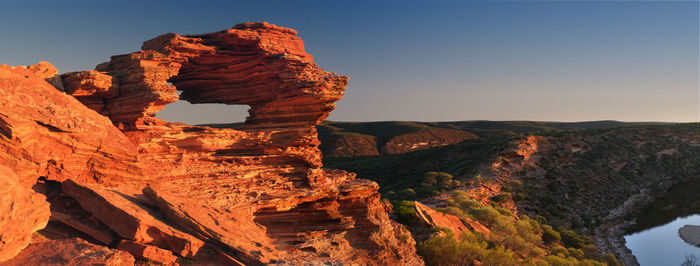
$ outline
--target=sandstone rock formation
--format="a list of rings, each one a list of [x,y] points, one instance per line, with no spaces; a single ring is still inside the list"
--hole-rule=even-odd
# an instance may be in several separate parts
[[[490,235],[490,230],[478,222],[470,219],[467,220],[468,228],[459,217],[449,214],[436,211],[429,207],[417,201],[415,203],[415,212],[418,219],[423,224],[432,228],[445,228],[450,230],[454,233],[454,237],[459,241],[461,238],[460,233],[471,229],[476,232],[482,233],[486,236]]]
[[[15,256],[30,243],[32,233],[46,226],[50,215],[48,204],[43,196],[24,187],[17,181],[14,173],[5,167],[0,166],[0,262],[5,261]]]
[[[134,265],[135,260],[133,256],[126,252],[117,250],[113,250],[106,247],[89,243],[84,240],[76,238],[70,238],[55,240],[48,239],[42,236],[35,236],[31,244],[18,255],[10,260],[3,263],[3,265],[14,266],[37,265],[53,265],[57,266],[68,265],[94,265],[117,266],[123,266]]]
[[[67,73],[61,76],[62,86],[51,85],[31,68],[0,67],[0,166],[8,169],[24,189],[32,187],[50,196],[52,222],[63,224],[96,242],[127,251],[137,258],[172,264],[179,256],[202,263],[247,264],[288,263],[422,264],[413,247],[413,238],[397,237],[406,232],[390,220],[380,199],[377,184],[343,171],[323,169],[315,125],[327,117],[343,94],[349,78],[324,71],[315,65],[294,30],[265,23],[244,23],[227,30],[199,35],[166,34],[144,43],[142,51],[112,57],[111,61],[99,65],[96,70]],[[245,125],[239,129],[220,129],[166,122],[155,117],[156,113],[179,98],[194,103],[246,104],[251,107]],[[34,225],[20,231],[24,236],[41,227],[49,214],[40,212]],[[14,251],[0,247],[0,253],[10,257]],[[11,200],[29,197],[16,194]],[[13,241],[20,248],[26,241]],[[51,186],[50,182],[60,182],[60,186]],[[75,203],[64,206],[69,199]],[[0,228],[0,236],[7,230]]]

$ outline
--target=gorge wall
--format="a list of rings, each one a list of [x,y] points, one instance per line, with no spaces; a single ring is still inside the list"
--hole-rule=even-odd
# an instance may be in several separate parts
[[[21,250],[28,245],[65,245],[67,236],[85,238],[89,245],[105,246],[127,252],[138,258],[164,263],[176,263],[182,258],[200,263],[247,264],[292,263],[423,264],[414,249],[414,241],[404,229],[389,219],[385,205],[381,202],[377,184],[344,171],[323,169],[315,125],[326,118],[343,95],[349,78],[321,70],[305,52],[303,43],[294,30],[265,23],[244,23],[227,30],[199,35],[166,34],[145,42],[141,51],[113,57],[93,70],[59,74],[52,65],[45,63],[28,67],[0,66],[0,168],[4,174],[0,179],[12,191],[4,194],[0,210],[10,209],[0,216],[0,261],[19,265],[27,262]],[[157,112],[179,99],[195,103],[243,104],[251,107],[243,128],[221,129],[167,122],[154,117]],[[30,235],[46,225],[49,219],[50,240],[37,240]]]

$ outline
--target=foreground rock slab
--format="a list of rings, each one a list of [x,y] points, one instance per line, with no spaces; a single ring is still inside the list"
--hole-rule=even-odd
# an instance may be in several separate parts
[[[151,213],[145,207],[121,192],[104,188],[98,185],[79,185],[70,179],[62,183],[62,188],[64,192],[79,202],[81,206],[121,236],[138,243],[155,245],[172,251],[184,257],[192,257],[204,243],[200,240],[168,225]]]
[[[134,265],[135,259],[128,252],[110,249],[106,247],[89,243],[84,240],[75,238],[52,240],[36,234],[33,239],[32,244],[27,247],[18,255],[12,259],[3,263],[2,265],[13,266],[38,265],[94,265],[117,266],[123,266]]]
[[[679,229],[679,234],[682,239],[686,242],[692,245],[700,247],[700,226],[694,225],[685,225]]]

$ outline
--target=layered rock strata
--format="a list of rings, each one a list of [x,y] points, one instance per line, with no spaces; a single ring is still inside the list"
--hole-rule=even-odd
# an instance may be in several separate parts
[[[110,249],[104,246],[92,244],[82,239],[76,238],[71,238],[52,240],[36,234],[31,244],[18,255],[10,260],[3,263],[3,265],[12,266],[39,265],[94,265],[117,266],[123,266],[134,265],[135,260],[133,256],[128,253],[123,251]]]
[[[139,258],[172,264],[179,256],[204,263],[213,257],[225,264],[299,263],[422,264],[413,247],[413,239],[398,236],[407,233],[389,219],[374,182],[356,179],[353,173],[322,168],[315,125],[327,117],[343,94],[349,78],[319,69],[304,51],[303,43],[294,30],[263,23],[244,23],[223,31],[198,35],[166,34],[144,43],[142,51],[112,57],[112,61],[98,65],[97,70],[66,73],[61,76],[63,93],[30,70],[2,67],[18,77],[1,78],[0,128],[2,132],[0,162],[17,176],[17,182],[29,188],[39,179],[61,183],[60,191],[77,202],[76,211],[54,210],[62,197],[50,197],[53,221],[64,223],[100,243],[111,241],[110,247],[124,250]],[[251,106],[245,125],[239,129],[219,129],[166,122],[155,117],[156,113],[179,98],[194,103],[245,104]],[[77,213],[89,213],[93,219],[88,222]]]

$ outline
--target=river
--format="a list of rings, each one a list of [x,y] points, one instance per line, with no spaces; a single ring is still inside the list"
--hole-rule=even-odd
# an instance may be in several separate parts
[[[637,219],[637,228],[625,236],[626,245],[632,252],[642,266],[652,266],[681,265],[688,255],[694,255],[700,260],[700,248],[689,244],[683,241],[678,234],[678,229],[687,224],[700,225],[700,181],[695,181],[677,185],[661,196],[641,215]]]

